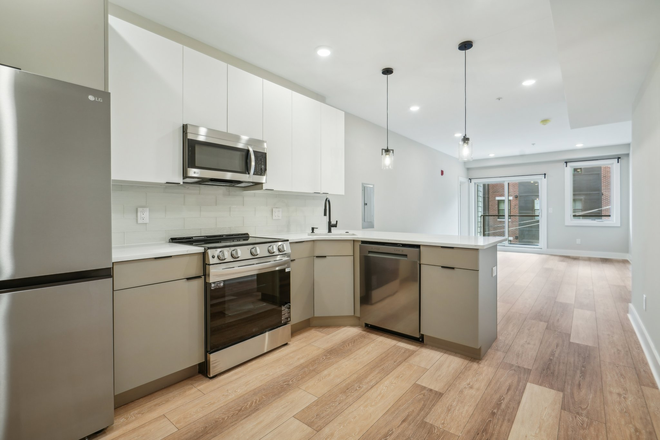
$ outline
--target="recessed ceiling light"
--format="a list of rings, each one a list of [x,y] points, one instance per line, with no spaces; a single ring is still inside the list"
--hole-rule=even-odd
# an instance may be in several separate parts
[[[420,108],[419,106],[415,105],[414,105],[410,107],[410,110],[414,112],[418,111]]]
[[[454,136],[457,137],[461,137],[462,135],[462,133],[455,133]]]
[[[316,51],[318,55],[322,57],[326,57],[330,55],[331,54],[331,50],[329,47],[323,46],[319,46]]]
[[[579,144],[576,144],[576,147],[580,148],[578,147],[582,147],[585,145],[581,143],[577,143]]]
[[[536,80],[532,79],[528,79],[528,80],[523,81],[522,85],[526,86],[530,86],[534,84],[535,84]]]
[[[488,155],[490,156],[488,157],[493,157],[496,155],[492,153]]]

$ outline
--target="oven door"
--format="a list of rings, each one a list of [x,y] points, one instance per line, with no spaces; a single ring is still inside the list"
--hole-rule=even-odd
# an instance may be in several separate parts
[[[212,353],[261,334],[290,322],[290,258],[271,257],[262,259],[257,263],[247,265],[243,262],[212,265],[208,266],[206,287],[207,305],[206,336],[207,352]]]
[[[208,181],[229,184],[236,184],[241,182],[254,184],[266,182],[266,170],[267,166],[265,142],[235,135],[229,133],[206,129],[186,124],[184,128],[184,182]]]

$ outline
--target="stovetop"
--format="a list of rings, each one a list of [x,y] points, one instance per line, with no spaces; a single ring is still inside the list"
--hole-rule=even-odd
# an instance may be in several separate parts
[[[180,244],[203,247],[205,250],[205,260],[206,264],[218,264],[249,260],[253,260],[258,258],[275,257],[289,257],[291,250],[288,240],[263,237],[253,237],[247,234],[225,234],[204,236],[178,237],[171,238],[169,242]]]
[[[256,244],[275,243],[285,241],[276,238],[260,237],[254,237],[246,233],[244,234],[223,234],[204,236],[180,237],[171,238],[169,242],[203,247],[207,249],[213,249],[252,245]]]

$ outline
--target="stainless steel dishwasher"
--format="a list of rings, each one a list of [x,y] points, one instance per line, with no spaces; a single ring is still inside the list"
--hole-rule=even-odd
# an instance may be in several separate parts
[[[365,242],[360,245],[360,321],[366,326],[391,332],[419,340],[423,340],[420,330],[420,294],[419,275],[420,247],[413,245]]]

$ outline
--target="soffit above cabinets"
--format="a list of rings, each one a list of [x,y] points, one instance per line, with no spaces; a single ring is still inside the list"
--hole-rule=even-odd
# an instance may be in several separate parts
[[[115,4],[289,80],[325,97],[328,104],[383,126],[385,98],[379,72],[385,66],[392,66],[397,72],[390,85],[390,127],[392,131],[454,156],[457,150],[455,133],[463,131],[463,54],[455,49],[458,42],[472,38],[477,46],[469,52],[468,104],[471,108],[469,133],[475,144],[474,159],[488,158],[490,154],[505,156],[567,150],[580,143],[586,147],[629,143],[631,136],[630,118],[626,119],[643,67],[655,54],[639,52],[640,60],[628,66],[623,57],[613,68],[599,69],[600,80],[618,97],[603,104],[590,98],[596,93],[582,95],[571,92],[577,86],[565,71],[563,38],[566,26],[561,19],[565,14],[582,13],[580,3],[566,0],[509,0],[505,2],[466,0],[459,2],[414,2],[404,6],[397,0],[334,1],[330,3],[302,0],[219,2],[211,0],[112,0]],[[599,14],[605,14],[624,0],[605,0],[597,5],[589,1],[595,22],[603,24]],[[610,38],[596,30],[591,30],[594,44],[606,45]],[[332,55],[320,58],[315,52],[318,46],[330,46]],[[639,68],[630,84],[622,84],[621,76]],[[660,41],[648,26],[643,27],[649,43]],[[532,87],[521,86],[525,79],[537,79]],[[538,121],[551,118],[552,124],[543,127]],[[421,107],[416,113],[408,110],[414,105]],[[632,16],[645,13],[641,6]],[[556,8],[566,10],[555,17]],[[653,0],[639,0],[645,5]],[[628,26],[629,16],[622,25]]]

